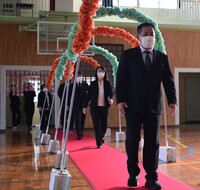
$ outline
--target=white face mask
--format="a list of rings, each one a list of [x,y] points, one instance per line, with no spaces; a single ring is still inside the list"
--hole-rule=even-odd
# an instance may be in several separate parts
[[[43,89],[44,92],[48,92],[48,89],[46,88]]]
[[[105,73],[106,72],[98,72],[97,74],[98,78],[102,79],[103,77],[104,79]]]
[[[148,49],[152,49],[154,46],[155,42],[155,38],[152,36],[143,36],[145,37],[140,37],[141,39],[141,44],[144,48]]]
[[[77,77],[76,80],[77,83],[82,83],[82,77]]]

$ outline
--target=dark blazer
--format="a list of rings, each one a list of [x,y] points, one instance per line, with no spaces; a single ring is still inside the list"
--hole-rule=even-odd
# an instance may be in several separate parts
[[[59,97],[61,101],[64,89],[65,83],[62,84],[61,83],[58,89],[57,95],[59,96]]]
[[[38,102],[37,107],[39,107],[43,108],[43,105],[45,100],[45,96],[46,96],[44,91],[41,91],[38,95]],[[48,92],[49,102],[49,108],[48,106],[47,99],[44,106],[44,109],[49,109],[49,111],[52,103],[52,98],[51,93]]]
[[[15,94],[14,96],[12,90],[9,94],[10,100],[10,106],[12,109],[16,109],[14,108],[18,109],[20,106],[20,100],[19,96],[18,96]]]
[[[25,91],[23,92],[24,96],[24,106],[28,108],[30,106],[34,106],[34,98],[36,95],[35,91]]]
[[[64,91],[65,83],[62,84],[61,83],[58,89],[57,94],[58,95],[60,99],[60,104],[62,99],[63,93]],[[66,91],[65,90],[64,98],[62,106],[62,109],[66,108],[65,107]],[[66,85],[66,89],[67,91],[67,87]]]
[[[128,110],[135,111],[143,111],[146,109],[151,112],[156,114],[160,114],[162,109],[162,104],[161,81],[163,84],[164,88],[167,98],[169,104],[176,104],[176,92],[172,74],[169,65],[168,56],[158,51],[153,50],[153,62],[151,65],[151,70],[147,77],[144,63],[140,47],[129,49],[124,51],[121,57],[117,73],[116,86],[116,93],[117,103],[126,102],[128,106]]]
[[[85,102],[85,107],[84,105],[85,109],[88,105],[88,104],[90,100],[90,106],[92,106],[97,107],[98,95],[99,92],[98,87],[98,81],[96,80],[92,82],[91,83],[89,87],[88,94],[87,98]],[[105,107],[109,108],[110,105],[108,99],[113,99],[113,92],[112,87],[110,82],[106,80],[104,80],[104,93]]]
[[[87,96],[88,90],[88,85],[84,80],[81,84],[77,84],[76,82],[76,88],[74,100],[74,104],[73,107],[82,109],[84,105],[85,100]],[[73,83],[71,83],[69,87],[69,91],[68,106],[70,105],[71,98],[73,87]]]

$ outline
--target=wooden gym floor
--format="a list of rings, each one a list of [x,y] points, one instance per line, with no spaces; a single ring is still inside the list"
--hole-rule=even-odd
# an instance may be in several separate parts
[[[5,131],[0,131],[0,190],[42,190],[49,189],[49,186],[51,170],[55,165],[55,154],[48,154],[48,145],[40,145],[40,140],[34,140],[32,136],[32,132],[28,130],[24,127],[16,129],[8,129]],[[200,124],[193,125],[171,126],[168,130],[168,135],[169,145],[176,148],[177,161],[173,163],[165,163],[160,160],[159,169],[160,171],[180,181],[200,190]],[[71,189],[74,190],[88,190],[92,189],[69,158],[68,166],[68,170],[72,176]],[[106,137],[105,143],[125,153],[125,149],[124,142],[116,142],[115,138],[115,134],[119,129],[112,129],[111,137]],[[164,128],[161,126],[161,146],[165,146],[164,139]],[[93,137],[94,134],[92,129],[86,129],[85,132]],[[141,159],[141,150],[139,154]]]

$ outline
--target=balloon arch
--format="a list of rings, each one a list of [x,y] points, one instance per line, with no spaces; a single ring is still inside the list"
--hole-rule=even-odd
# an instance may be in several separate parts
[[[118,16],[121,18],[125,18],[129,19],[134,20],[140,23],[146,22],[154,24],[155,29],[156,39],[155,48],[161,52],[166,53],[164,42],[164,40],[156,22],[150,18],[146,16],[141,12],[133,8],[125,8],[121,9],[118,7],[99,7],[99,0],[82,0],[82,4],[80,8],[79,15],[79,19],[77,23],[73,26],[69,35],[68,36],[68,46],[64,53],[59,57],[54,60],[53,64],[46,83],[46,87],[51,90],[52,83],[54,78],[61,80],[63,76],[67,79],[70,75],[70,79],[73,78],[74,68],[78,55],[82,53],[87,50],[95,54],[100,54],[110,61],[112,66],[114,81],[115,85],[116,74],[118,66],[118,62],[117,57],[104,48],[94,45],[90,45],[90,43],[92,36],[101,35],[113,37],[114,36],[120,37],[130,43],[133,48],[139,45],[139,41],[131,34],[123,29],[110,27],[106,26],[99,26],[95,28],[93,18],[94,16],[98,17],[113,16]],[[92,58],[85,56],[81,56],[80,60],[91,64],[95,68],[99,66],[98,62]],[[70,69],[70,73],[68,76],[70,61],[72,64],[72,69]]]

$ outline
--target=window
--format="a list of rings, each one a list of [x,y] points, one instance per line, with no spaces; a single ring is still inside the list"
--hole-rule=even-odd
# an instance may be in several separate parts
[[[160,8],[173,9],[178,9],[180,0],[166,0],[168,1],[164,0],[160,0]]]
[[[126,6],[131,7],[137,7],[137,0],[131,0],[133,1],[128,0],[130,1],[126,0],[116,0],[116,5],[114,6],[124,7],[128,7]],[[119,1],[119,5],[117,4]],[[114,1],[113,2],[114,4]]]
[[[36,95],[34,98],[34,102],[38,102],[38,95],[40,91],[40,80],[29,80],[28,82],[32,84],[34,88]]]
[[[178,1],[176,0],[151,0],[152,1],[146,0],[139,0],[139,5],[140,3],[139,7],[150,8],[158,8],[173,9],[177,9],[178,7]]]
[[[84,81],[86,81],[89,86],[91,82],[95,80],[95,77],[84,77]]]
[[[107,72],[108,80],[111,81],[112,85],[113,86],[114,86],[112,66],[109,60],[107,60],[104,56],[97,54],[92,57],[92,58],[98,61],[98,63],[106,68]],[[91,82],[91,81],[95,80],[95,70],[89,63],[81,62],[80,65],[80,69],[83,73],[84,77],[84,79],[89,85]],[[111,53],[113,53],[117,58],[117,60],[119,60],[122,52],[124,48],[124,46],[120,44],[96,44],[96,45],[106,49]]]
[[[172,9],[177,9],[180,0],[113,0],[113,6],[126,7],[132,7],[149,8],[155,8]],[[99,3],[100,6],[102,6],[102,0]]]

